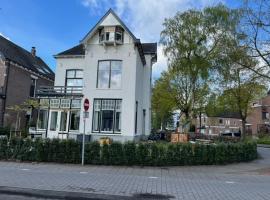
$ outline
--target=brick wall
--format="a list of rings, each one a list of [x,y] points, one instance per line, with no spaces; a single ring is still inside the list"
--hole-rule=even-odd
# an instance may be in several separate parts
[[[11,64],[10,66],[7,92],[6,101],[6,108],[11,107],[9,106],[19,105],[26,101],[30,96],[31,77],[31,73],[25,70]],[[16,112],[10,110],[6,110],[4,120],[4,125],[7,126],[11,126],[15,127],[16,119]],[[53,82],[52,82],[40,77],[38,77],[37,82],[37,88],[41,85],[53,85]],[[25,127],[26,123],[26,113],[24,112],[20,114],[21,122],[21,128]]]

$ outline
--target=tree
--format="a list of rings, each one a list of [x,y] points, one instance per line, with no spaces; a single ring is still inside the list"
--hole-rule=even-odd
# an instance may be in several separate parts
[[[257,64],[255,67],[246,63],[240,61],[238,64],[250,70],[260,76],[270,79],[270,19],[270,0],[243,0],[242,13],[242,18],[241,23],[239,28],[239,32],[242,36],[242,51],[249,53],[246,55],[257,60]]]
[[[230,9],[220,4],[218,6],[206,8],[202,11],[194,10],[189,10],[183,13],[177,13],[176,16],[170,19],[165,19],[164,26],[165,27],[161,34],[161,41],[165,48],[164,52],[169,61],[169,70],[164,76],[164,82],[165,80],[169,92],[170,98],[174,100],[177,108],[181,110],[185,117],[186,124],[189,124],[192,111],[193,113],[204,100],[205,96],[204,91],[208,86],[213,76],[215,68],[223,51],[224,42],[230,38],[231,32],[235,32],[235,30],[238,18],[238,12]]]
[[[169,123],[171,123],[173,115],[173,112],[175,108],[175,104],[173,100],[168,92],[166,83],[164,79],[165,77],[165,73],[163,73],[159,79],[155,81],[154,87],[152,91],[152,114],[153,126],[154,128],[163,130]]]
[[[8,109],[13,111],[17,114],[16,115],[15,132],[17,132],[20,126],[20,119],[21,119],[20,117],[21,113],[26,112],[30,109],[33,110],[31,109],[38,108],[39,106],[39,105],[38,101],[30,99],[29,99],[27,100],[21,104],[17,105],[15,105],[8,107]]]

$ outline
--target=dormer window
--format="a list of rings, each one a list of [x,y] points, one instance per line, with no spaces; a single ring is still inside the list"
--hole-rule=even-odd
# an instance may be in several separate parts
[[[121,27],[115,26],[105,26],[100,30],[100,34],[99,39],[101,44],[122,44],[123,42],[123,29]]]

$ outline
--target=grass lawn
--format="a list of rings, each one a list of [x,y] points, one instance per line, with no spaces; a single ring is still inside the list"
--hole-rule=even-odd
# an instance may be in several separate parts
[[[269,144],[270,146],[270,136],[265,136],[260,138],[257,140],[258,145],[259,144]]]

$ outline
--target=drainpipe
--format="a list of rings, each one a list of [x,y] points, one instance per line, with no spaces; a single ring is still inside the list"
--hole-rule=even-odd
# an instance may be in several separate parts
[[[7,95],[8,83],[9,79],[10,65],[10,61],[7,61],[6,77],[5,86],[5,95],[3,105],[3,115],[1,123],[3,127],[4,125],[4,121],[6,109],[6,103]]]

